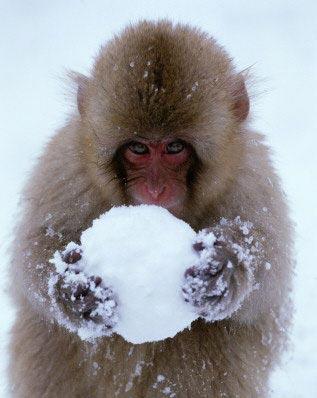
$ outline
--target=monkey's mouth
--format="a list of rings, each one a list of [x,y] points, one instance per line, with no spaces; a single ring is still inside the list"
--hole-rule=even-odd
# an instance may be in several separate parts
[[[171,212],[173,214],[177,214],[182,210],[183,206],[184,200],[180,199],[177,199],[168,201],[160,200],[161,199],[154,200],[156,199],[150,200],[144,200],[144,198],[138,197],[137,196],[132,199],[132,203],[130,204],[137,205],[143,205],[141,204],[159,206],[164,208]]]

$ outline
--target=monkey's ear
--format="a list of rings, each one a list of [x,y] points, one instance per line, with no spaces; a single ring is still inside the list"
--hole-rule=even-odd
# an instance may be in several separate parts
[[[237,80],[234,82],[232,91],[233,99],[233,103],[232,110],[235,116],[239,122],[241,122],[245,120],[249,114],[250,104],[249,98],[245,84],[244,79],[242,75],[238,75]]]
[[[67,70],[67,75],[68,79],[72,82],[71,86],[72,90],[72,94],[77,96],[77,103],[78,111],[82,117],[85,113],[85,101],[86,101],[89,78],[82,74],[71,70]]]
[[[86,96],[87,88],[89,80],[85,75],[81,74],[78,73],[76,77],[77,87],[77,105],[80,115],[83,116],[85,112],[85,108],[84,104]]]

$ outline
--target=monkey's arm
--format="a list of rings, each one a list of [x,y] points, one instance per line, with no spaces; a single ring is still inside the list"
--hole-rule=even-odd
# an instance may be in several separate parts
[[[103,211],[103,203],[98,190],[93,186],[81,159],[77,131],[68,128],[64,131],[60,131],[49,143],[33,172],[23,193],[22,200],[23,207],[21,217],[15,231],[15,238],[12,246],[11,267],[12,272],[11,291],[14,299],[26,306],[31,306],[36,313],[50,321],[55,319],[60,323],[64,321],[76,328],[88,321],[97,323],[109,324],[110,320],[105,312],[104,320],[95,310],[98,306],[108,298],[109,291],[98,278],[86,276],[78,272],[78,259],[70,257],[66,258],[68,269],[58,273],[55,266],[51,261],[55,253],[62,253],[69,242],[79,242],[81,231],[88,228],[95,217]]]
[[[185,278],[185,294],[189,294],[187,299],[209,318],[218,319],[230,318],[243,323],[252,323],[265,314],[272,313],[274,317],[290,305],[289,294],[292,288],[292,275],[294,263],[293,254],[293,226],[290,220],[288,207],[278,178],[271,164],[267,147],[261,143],[262,139],[260,135],[250,135],[247,154],[243,164],[230,188],[217,202],[201,227],[210,227],[209,216],[212,220],[211,228],[205,228],[197,237],[205,242],[206,232],[211,232],[216,238],[205,251],[201,251],[201,256],[206,256],[199,270],[190,268]],[[204,247],[197,241],[196,249]]]

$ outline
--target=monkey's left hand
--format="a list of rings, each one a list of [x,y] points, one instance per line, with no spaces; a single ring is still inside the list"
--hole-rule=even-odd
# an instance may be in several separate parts
[[[254,254],[260,251],[259,246],[253,242],[254,237],[249,235],[252,224],[244,223],[238,218],[233,221],[222,220],[222,223],[213,228],[203,230],[198,233],[196,241],[193,246],[194,250],[198,252],[199,256],[199,262],[186,270],[185,275],[185,280],[183,286],[183,294],[185,301],[190,303],[196,307],[199,315],[210,321],[219,320],[229,317],[239,308],[243,301],[256,286],[254,282],[253,272]]]

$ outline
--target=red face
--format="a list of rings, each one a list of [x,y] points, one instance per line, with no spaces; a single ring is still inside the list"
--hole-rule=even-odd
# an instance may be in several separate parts
[[[125,147],[123,154],[126,173],[127,191],[132,200],[133,204],[155,204],[166,208],[175,213],[180,211],[185,200],[187,192],[187,187],[186,180],[190,162],[191,149],[189,145],[180,140],[168,140],[156,142],[139,140],[132,142]]]

